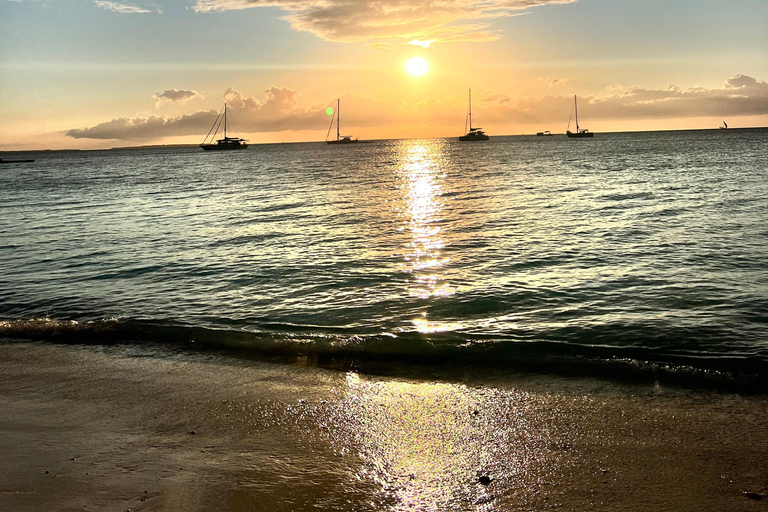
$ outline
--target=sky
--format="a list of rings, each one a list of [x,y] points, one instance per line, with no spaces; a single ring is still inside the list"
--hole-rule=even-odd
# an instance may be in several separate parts
[[[542,132],[565,133],[574,96],[578,97],[580,126],[595,132],[707,128],[768,126],[768,0],[379,0],[375,2],[341,0],[0,0],[0,150],[85,149],[201,142],[226,101],[232,134],[260,143],[325,140],[332,119],[325,111],[340,99],[341,133],[365,139],[443,137],[463,135],[471,87],[473,123],[493,136]],[[430,67],[421,77],[410,74],[404,64],[413,57],[423,58]]]

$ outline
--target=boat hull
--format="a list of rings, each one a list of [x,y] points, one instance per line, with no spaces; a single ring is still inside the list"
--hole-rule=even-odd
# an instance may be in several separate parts
[[[201,144],[200,146],[203,150],[210,151],[231,150],[235,150],[246,149],[248,146],[248,144],[239,144],[235,145],[225,144]]]
[[[591,132],[582,132],[574,133],[569,131],[565,134],[570,138],[589,138],[594,136],[595,135]]]
[[[489,136],[485,135],[479,135],[469,134],[467,135],[458,137],[459,141],[486,141],[490,139]]]
[[[328,144],[355,144],[359,142],[357,139],[351,140],[343,139],[339,139],[341,140],[329,140],[325,142]]]

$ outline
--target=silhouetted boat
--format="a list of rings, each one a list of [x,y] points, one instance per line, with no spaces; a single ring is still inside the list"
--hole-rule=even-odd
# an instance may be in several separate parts
[[[580,138],[593,137],[594,134],[587,129],[580,129],[578,122],[578,110],[577,105],[576,96],[574,96],[574,105],[572,109],[572,114],[575,109],[576,133],[569,131],[570,123],[570,116],[566,134],[570,138]]]
[[[340,136],[340,118],[339,113],[340,101],[341,100],[337,99],[337,108],[331,120],[326,138],[326,144],[344,144],[359,143],[358,139],[352,139],[351,136]],[[327,138],[333,124],[334,116],[336,120],[337,130],[337,135],[335,140],[329,140]]]
[[[719,129],[722,130],[727,129],[728,127],[726,122],[724,120],[723,122],[723,126],[720,126]]]
[[[227,150],[246,149],[248,146],[246,139],[229,137],[227,135],[228,124],[227,119],[227,104],[225,103],[222,116],[221,112],[217,117],[203,142],[199,146],[205,150]],[[213,141],[223,123],[224,138]],[[212,142],[206,142],[210,136]]]
[[[552,133],[549,131],[545,131],[541,132],[537,132],[536,136],[552,136]]]
[[[21,163],[30,163],[36,161],[33,159],[8,159],[8,160],[0,158],[0,164]]]
[[[471,98],[471,88],[469,91],[469,108],[468,112],[469,130],[465,135],[459,137],[459,141],[478,141],[489,140],[489,136],[484,133],[480,127],[473,128],[472,125]],[[465,131],[467,122],[465,118]]]

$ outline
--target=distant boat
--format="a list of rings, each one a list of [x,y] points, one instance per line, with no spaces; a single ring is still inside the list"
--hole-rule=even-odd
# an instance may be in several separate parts
[[[723,122],[723,126],[720,126],[719,129],[722,130],[727,129],[728,127],[726,122],[724,120]]]
[[[578,112],[577,105],[576,96],[574,96],[574,105],[572,110],[572,114],[575,109],[576,133],[569,131],[570,125],[570,116],[566,135],[570,138],[579,138],[592,137],[595,135],[587,129],[580,129],[578,122]]]
[[[552,136],[552,133],[549,131],[544,131],[542,132],[537,132],[536,135],[539,136]]]
[[[30,163],[36,161],[33,159],[10,159],[8,160],[0,158],[0,164],[21,163]]]
[[[339,116],[340,101],[341,100],[337,99],[337,108],[331,120],[326,138],[326,144],[346,144],[359,143],[358,139],[352,139],[351,136],[340,136],[340,114]],[[327,138],[333,124],[334,116],[336,120],[337,131],[337,135],[335,140],[332,139],[330,140]]]
[[[468,113],[469,131],[463,136],[459,136],[459,141],[480,141],[489,140],[489,136],[484,133],[480,127],[472,127],[471,95],[471,88],[469,91],[469,108]],[[465,131],[467,121],[465,119]]]
[[[199,146],[204,150],[229,150],[246,149],[248,145],[246,140],[241,138],[235,138],[227,136],[228,123],[227,118],[227,105],[225,102],[222,116],[221,112],[217,117],[203,142]],[[216,135],[223,124],[224,138],[214,141]],[[208,137],[211,137],[211,141],[207,143]]]

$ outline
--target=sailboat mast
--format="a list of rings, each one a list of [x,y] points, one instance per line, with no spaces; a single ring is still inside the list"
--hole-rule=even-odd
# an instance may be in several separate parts
[[[577,99],[575,94],[574,99],[575,115],[577,134],[579,131],[578,118],[578,114]]]
[[[339,113],[340,103],[340,99],[337,99],[337,112],[336,110],[337,116],[337,141],[340,140],[340,131],[339,127],[340,123],[340,117]]]
[[[469,123],[470,131],[472,131],[472,122],[471,118],[472,114],[471,109],[471,87],[469,90]]]
[[[224,137],[226,140],[227,136],[227,105],[225,102],[224,117]]]

